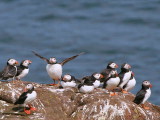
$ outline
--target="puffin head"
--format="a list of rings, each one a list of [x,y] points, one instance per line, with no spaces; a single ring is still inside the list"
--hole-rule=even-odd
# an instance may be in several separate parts
[[[29,90],[34,90],[34,86],[31,84],[27,84],[24,90],[24,92],[27,92]]]
[[[30,63],[31,65],[32,61],[28,60],[24,60],[21,62],[21,66],[22,64],[23,66],[28,67]]]
[[[7,64],[11,65],[15,66],[14,65],[18,64],[18,61],[14,59],[12,59],[12,58],[8,60],[7,63]]]
[[[145,87],[151,88],[152,86],[152,85],[149,81],[145,80],[144,82],[143,80],[142,86]]]
[[[131,67],[128,63],[123,63],[125,64],[122,64],[121,68],[128,70],[132,68]]]
[[[72,78],[70,74],[67,74],[63,76],[63,80],[66,81],[72,80],[70,79]]]
[[[92,74],[93,77],[98,80],[99,79],[103,78],[103,75],[99,73],[96,73]]]
[[[118,68],[118,66],[115,62],[112,62],[108,63],[107,69],[108,68],[112,68],[113,69]]]
[[[55,57],[51,57],[49,60],[50,63],[55,64],[57,61]]]

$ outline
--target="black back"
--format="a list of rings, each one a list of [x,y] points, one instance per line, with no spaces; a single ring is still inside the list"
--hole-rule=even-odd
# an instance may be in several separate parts
[[[141,89],[136,95],[135,99],[132,101],[137,104],[141,104],[141,103],[143,100],[145,96],[147,88],[148,90],[149,88],[149,86],[144,86],[142,83],[142,88]]]
[[[32,92],[33,90],[34,92],[34,86],[32,89],[27,91],[28,92],[23,92],[20,96],[18,100],[17,98],[17,100],[14,104],[14,105],[19,104],[24,104],[25,101],[27,97],[27,94],[31,94]]]
[[[86,78],[84,81],[85,82],[78,85],[78,89],[85,85],[92,86],[93,86],[93,81],[91,81],[91,80]]]

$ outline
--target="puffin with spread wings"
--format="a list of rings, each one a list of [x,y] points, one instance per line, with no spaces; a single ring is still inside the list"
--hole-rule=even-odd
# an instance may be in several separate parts
[[[57,61],[55,57],[52,57],[48,59],[44,57],[43,57],[37,53],[33,51],[32,51],[34,54],[35,55],[43,60],[47,62],[46,69],[49,76],[53,79],[54,83],[55,84],[51,84],[49,85],[54,85],[59,86],[60,85],[60,81],[62,76],[62,68],[63,70],[62,66],[68,62],[85,53],[83,52],[81,53],[68,58],[59,63],[57,63]],[[55,83],[56,79],[58,82],[58,84]]]

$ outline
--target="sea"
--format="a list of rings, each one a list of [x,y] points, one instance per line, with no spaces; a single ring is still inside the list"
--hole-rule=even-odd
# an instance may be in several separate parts
[[[32,61],[29,74],[22,80],[46,84],[53,83],[53,81],[48,75],[46,71],[46,62],[40,59],[31,52],[34,51],[47,58],[56,57],[58,62],[60,62],[67,58],[82,52],[86,53],[69,62],[63,66],[63,74],[70,74],[80,79],[85,76],[90,75],[95,72],[101,72],[107,65],[110,61],[114,61],[119,65],[118,72],[120,72],[121,65],[126,62],[132,66],[132,71],[134,72],[137,83],[135,87],[131,92],[135,95],[141,88],[142,82],[145,80],[149,80],[153,87],[151,88],[152,92],[151,96],[148,101],[156,105],[160,105],[160,0],[0,0],[0,68],[2,71],[6,63],[9,58],[14,58],[20,62],[23,60],[28,59]]]

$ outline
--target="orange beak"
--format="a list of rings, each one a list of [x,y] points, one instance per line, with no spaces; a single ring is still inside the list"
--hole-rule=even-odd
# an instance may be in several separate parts
[[[116,68],[120,67],[116,64],[115,68]]]
[[[65,76],[64,78],[63,76],[63,80],[66,80]]]
[[[152,84],[151,83],[149,87],[152,88]]]
[[[129,70],[131,68],[130,64],[129,66],[128,64]]]
[[[19,64],[17,60],[15,63],[15,64]]]
[[[28,89],[24,88],[24,92],[27,92],[27,90]]]
[[[101,74],[100,77],[101,79],[105,77]]]
[[[31,64],[33,62],[29,60],[27,61]]]

